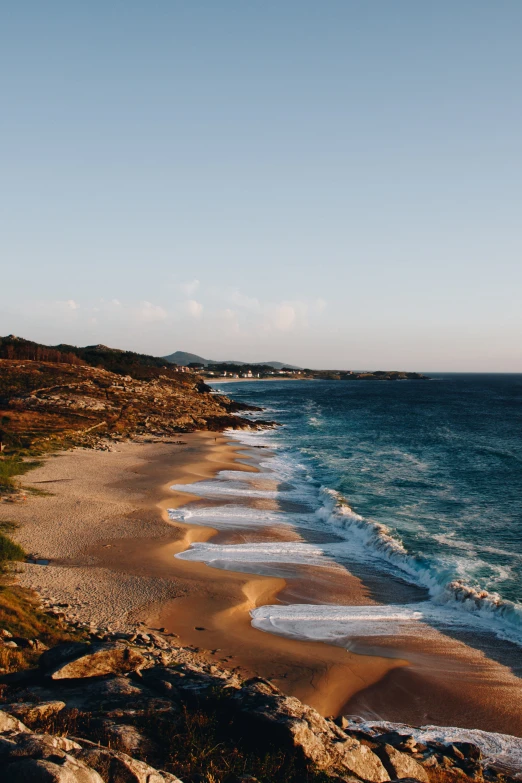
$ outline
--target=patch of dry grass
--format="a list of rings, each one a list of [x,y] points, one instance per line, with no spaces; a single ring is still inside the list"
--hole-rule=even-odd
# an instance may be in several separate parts
[[[218,697],[212,701],[183,707],[178,714],[167,716],[155,713],[144,715],[126,716],[126,723],[132,723],[140,733],[153,740],[153,744],[134,752],[135,757],[158,768],[168,771],[184,780],[197,780],[203,783],[230,783],[243,776],[252,776],[262,783],[325,783],[332,780],[329,776],[310,767],[294,749],[284,749],[280,745],[263,743],[263,737],[246,736],[223,700]],[[101,721],[89,713],[67,710],[44,719],[37,719],[28,724],[34,730],[55,734],[82,737],[115,749],[120,749],[115,738],[106,732]]]
[[[35,594],[28,590],[15,585],[0,584],[0,628],[7,630],[16,637],[21,637],[25,639],[37,639],[45,645],[50,647],[65,641],[82,639],[85,634],[70,628],[59,618],[47,614],[40,608]],[[0,667],[9,672],[18,671],[35,665],[39,656],[40,652],[31,648],[10,648],[0,647]]]

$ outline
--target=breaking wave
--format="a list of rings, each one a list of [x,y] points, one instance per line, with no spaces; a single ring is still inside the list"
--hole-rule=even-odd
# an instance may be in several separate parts
[[[454,569],[420,555],[413,555],[408,552],[400,540],[394,537],[387,526],[377,522],[367,520],[354,512],[341,494],[334,490],[323,487],[323,505],[316,513],[343,534],[356,538],[358,543],[367,548],[370,552],[399,570],[404,579],[427,589],[433,602],[448,608],[466,612],[469,618],[475,616],[488,621],[492,629],[499,637],[518,644],[522,644],[522,605],[504,599],[496,593],[478,589],[454,577]]]

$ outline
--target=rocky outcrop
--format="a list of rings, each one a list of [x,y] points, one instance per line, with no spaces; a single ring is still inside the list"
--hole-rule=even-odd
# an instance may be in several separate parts
[[[59,447],[65,438],[67,444],[109,449],[111,442],[131,437],[164,437],[197,430],[221,431],[226,428],[248,428],[269,424],[246,419],[234,414],[243,409],[253,410],[252,406],[236,403],[225,396],[213,394],[198,375],[178,373],[171,368],[154,368],[144,377],[122,376],[98,367],[27,360],[23,361],[0,359],[0,414],[9,420],[9,431],[3,435],[8,444],[23,442],[26,447],[36,448],[53,446]]]
[[[0,716],[0,775],[9,770],[7,780],[50,781],[61,783],[170,783],[177,781],[176,753],[167,757],[164,739],[176,734],[189,717],[212,712],[223,726],[223,754],[241,746],[260,755],[276,751],[294,760],[303,777],[271,778],[277,780],[365,781],[372,783],[414,779],[420,783],[463,783],[467,780],[495,780],[498,774],[480,759],[480,750],[468,742],[445,746],[438,743],[419,744],[413,737],[396,732],[380,733],[366,731],[346,719],[329,720],[294,698],[285,696],[271,683],[258,677],[244,681],[236,673],[202,660],[194,650],[177,644],[174,638],[142,629],[135,633],[106,635],[102,642],[94,633],[92,643],[63,644],[41,654],[39,670],[13,677],[4,676],[4,702]],[[53,677],[58,671],[69,676]],[[166,766],[170,772],[157,771]]]
[[[295,698],[283,696],[270,682],[257,679],[249,681],[232,696],[231,700],[237,708],[242,725],[268,741],[277,742],[283,746],[290,747],[320,769],[340,769],[372,783],[378,783],[391,779],[380,759],[368,748],[355,739],[350,737],[332,721],[328,721],[311,708],[303,704]]]
[[[81,750],[75,753],[76,758],[98,772],[105,783],[181,783],[177,777],[167,772],[157,770],[145,763],[135,759],[124,753],[93,745],[84,742]]]
[[[429,777],[425,769],[416,760],[406,753],[400,751],[387,743],[375,749],[375,753],[381,760],[388,773],[392,779],[397,779],[412,778],[424,783],[428,783]]]

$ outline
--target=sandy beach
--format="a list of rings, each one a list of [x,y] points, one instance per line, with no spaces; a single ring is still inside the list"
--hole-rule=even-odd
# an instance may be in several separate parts
[[[246,674],[269,678],[288,695],[294,695],[326,715],[352,713],[420,724],[461,725],[522,735],[520,680],[508,665],[461,641],[431,632],[429,639],[391,638],[349,651],[339,646],[280,637],[251,627],[250,609],[279,601],[357,604],[376,603],[366,585],[358,577],[341,568],[294,567],[281,576],[237,573],[174,557],[197,541],[233,542],[261,540],[277,541],[294,534],[271,528],[255,531],[219,532],[211,527],[172,522],[166,510],[191,503],[204,506],[205,501],[189,492],[174,492],[170,486],[212,478],[221,470],[257,471],[255,456],[221,434],[203,432],[180,436],[177,442],[134,442],[119,444],[110,451],[74,450],[47,457],[43,466],[24,477],[26,483],[53,494],[29,497],[25,503],[0,505],[0,518],[20,523],[15,536],[29,553],[50,561],[48,565],[24,564],[19,581],[55,603],[65,603],[68,616],[115,630],[128,629],[140,621],[152,628],[164,627],[211,661],[222,661]]]

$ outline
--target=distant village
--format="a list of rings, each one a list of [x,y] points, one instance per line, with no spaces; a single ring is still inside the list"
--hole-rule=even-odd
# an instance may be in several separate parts
[[[187,373],[196,373],[205,377],[214,378],[218,377],[222,378],[237,379],[258,379],[278,377],[294,377],[298,379],[301,377],[309,377],[314,372],[310,370],[301,370],[289,368],[276,369],[267,365],[260,366],[218,365],[205,365],[193,362],[185,366],[177,366],[178,372]]]
[[[184,373],[195,373],[208,379],[225,378],[232,380],[251,379],[281,379],[285,378],[297,380],[344,380],[348,381],[363,380],[426,380],[427,376],[414,372],[390,371],[316,370],[287,367],[277,369],[269,365],[206,364],[192,362],[185,366],[177,365],[177,371]]]

